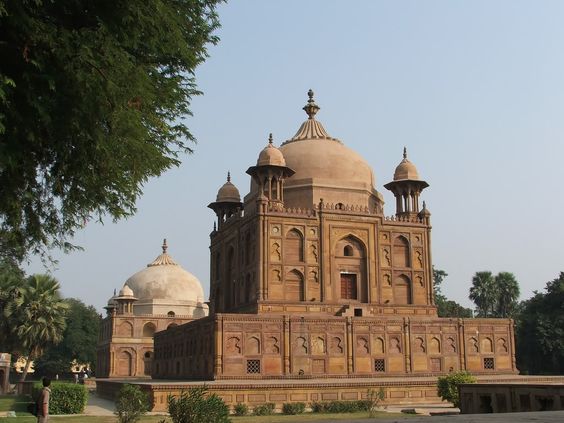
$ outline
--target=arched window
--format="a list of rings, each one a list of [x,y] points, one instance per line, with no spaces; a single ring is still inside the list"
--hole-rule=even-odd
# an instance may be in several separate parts
[[[287,233],[285,242],[284,247],[284,257],[287,262],[303,262],[304,258],[303,241],[303,237],[301,233],[296,229],[292,229]]]
[[[151,322],[147,322],[143,327],[143,337],[153,337],[154,334],[156,330],[156,326]]]
[[[395,238],[393,246],[393,263],[394,267],[410,267],[409,247],[409,243],[407,239],[403,236],[399,236]]]
[[[303,276],[298,270],[293,270],[287,274],[285,280],[285,299],[289,301],[304,301],[304,280]]]
[[[117,333],[118,336],[131,337],[133,336],[133,326],[130,322],[126,321],[124,321],[118,326]]]
[[[117,373],[120,376],[133,376],[133,361],[131,353],[127,351],[122,351],[118,354]]]
[[[349,257],[353,256],[354,254],[354,252],[352,246],[348,245],[347,244],[344,248],[343,255]]]
[[[174,311],[169,311],[167,314],[168,317],[174,317],[175,315]]]
[[[393,289],[394,299],[394,303],[400,305],[411,304],[411,283],[409,278],[404,275],[400,275],[394,280]]]

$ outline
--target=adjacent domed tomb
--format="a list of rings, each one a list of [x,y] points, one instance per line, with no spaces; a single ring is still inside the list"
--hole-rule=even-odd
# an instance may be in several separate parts
[[[201,317],[207,314],[207,306],[204,302],[204,294],[202,286],[198,279],[175,262],[167,252],[166,239],[162,247],[163,251],[159,256],[144,269],[136,273],[125,282],[125,287],[129,287],[138,299],[134,306],[134,314],[165,314],[172,312],[177,315]]]

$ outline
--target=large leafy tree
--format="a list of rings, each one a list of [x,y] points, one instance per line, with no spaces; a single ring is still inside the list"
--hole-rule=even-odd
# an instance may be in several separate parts
[[[449,300],[442,292],[441,288],[443,280],[449,275],[446,271],[433,267],[433,276],[435,299],[435,304],[437,307],[437,312],[439,317],[458,317],[467,318],[472,317],[472,311],[453,300]]]
[[[472,286],[470,289],[469,297],[476,305],[476,309],[478,317],[487,317],[508,318],[513,317],[517,307],[520,293],[519,285],[514,275],[509,272],[501,272],[494,276],[492,272],[486,271],[476,272],[472,280]]]
[[[0,255],[21,259],[36,252],[45,255],[50,247],[75,248],[68,240],[88,219],[108,216],[117,220],[135,213],[135,203],[145,182],[179,163],[179,153],[190,152],[190,143],[195,140],[182,118],[190,114],[190,99],[199,93],[195,84],[194,69],[207,58],[207,45],[218,42],[214,32],[219,25],[215,7],[220,0],[96,0],[0,0],[0,183]]]
[[[508,318],[513,316],[518,304],[518,300],[520,293],[519,285],[514,275],[509,272],[500,272],[495,277],[495,282],[497,286],[498,297],[497,302],[496,317]]]
[[[557,278],[546,284],[545,292],[535,292],[533,297],[521,303],[520,312],[517,317],[516,342],[517,364],[522,372],[534,374],[544,373],[561,374],[564,370],[564,272],[561,272]]]
[[[489,271],[483,271],[479,272],[476,272],[472,279],[472,285],[469,293],[469,297],[476,305],[476,309],[478,317],[494,317],[496,312],[498,293],[493,274]]]
[[[7,319],[10,308],[9,304],[17,300],[22,294],[21,290],[24,283],[25,275],[17,265],[9,261],[0,259],[0,345],[2,350],[12,352],[15,346],[11,337],[12,327],[11,322]]]
[[[21,288],[21,295],[8,303],[5,309],[5,316],[11,327],[10,339],[13,344],[17,345],[17,350],[28,359],[21,378],[22,382],[26,378],[31,362],[39,357],[49,345],[56,344],[62,340],[63,333],[66,326],[65,317],[68,306],[60,297],[58,281],[48,275],[32,275],[26,279],[26,283]]]
[[[60,374],[69,371],[70,366],[73,361],[80,363],[89,363],[92,370],[96,361],[96,349],[100,324],[100,316],[94,307],[85,305],[83,302],[77,299],[70,298],[64,300],[68,306],[68,310],[66,314],[66,327],[62,336],[61,342],[48,348],[42,356],[35,362],[34,367],[40,374]]]

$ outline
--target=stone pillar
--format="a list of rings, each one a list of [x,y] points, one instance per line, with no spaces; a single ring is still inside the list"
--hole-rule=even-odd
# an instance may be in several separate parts
[[[516,366],[515,344],[515,340],[514,335],[515,334],[514,321],[513,319],[510,319],[509,324],[509,344],[511,351],[511,363],[513,372],[518,373],[518,370]]]
[[[411,347],[410,326],[410,319],[406,317],[404,318],[403,327],[404,349],[405,364],[405,368],[407,373],[412,373],[412,369],[411,350],[410,345]]]
[[[291,373],[290,362],[290,324],[288,315],[283,315],[283,335],[284,339],[283,344],[283,356],[284,374],[288,375]]]
[[[222,365],[223,333],[223,317],[220,315],[216,315],[214,322],[214,379],[215,379],[222,374]]]
[[[460,318],[458,320],[458,350],[459,356],[460,370],[466,370],[465,351],[465,335],[464,320]]]
[[[354,374],[353,355],[354,353],[353,348],[353,330],[352,317],[348,316],[346,319],[346,324],[347,346],[347,368],[348,374]]]

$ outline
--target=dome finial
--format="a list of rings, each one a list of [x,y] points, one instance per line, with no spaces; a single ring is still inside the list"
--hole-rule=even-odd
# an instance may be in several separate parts
[[[227,174],[227,182],[230,182],[231,180],[230,171],[228,171]]]
[[[269,140],[269,145],[272,146],[273,144],[273,135],[271,132],[269,135],[268,142]]]
[[[167,253],[167,249],[168,247],[166,237],[163,241],[162,250],[164,255],[165,254]]]
[[[308,94],[309,100],[308,98],[308,103],[303,108],[303,109],[307,114],[309,118],[310,119],[314,119],[315,114],[319,111],[320,107],[316,105],[314,98],[314,93],[312,89],[309,89]]]
[[[406,159],[407,159],[407,149],[404,145],[403,152],[403,158]]]

